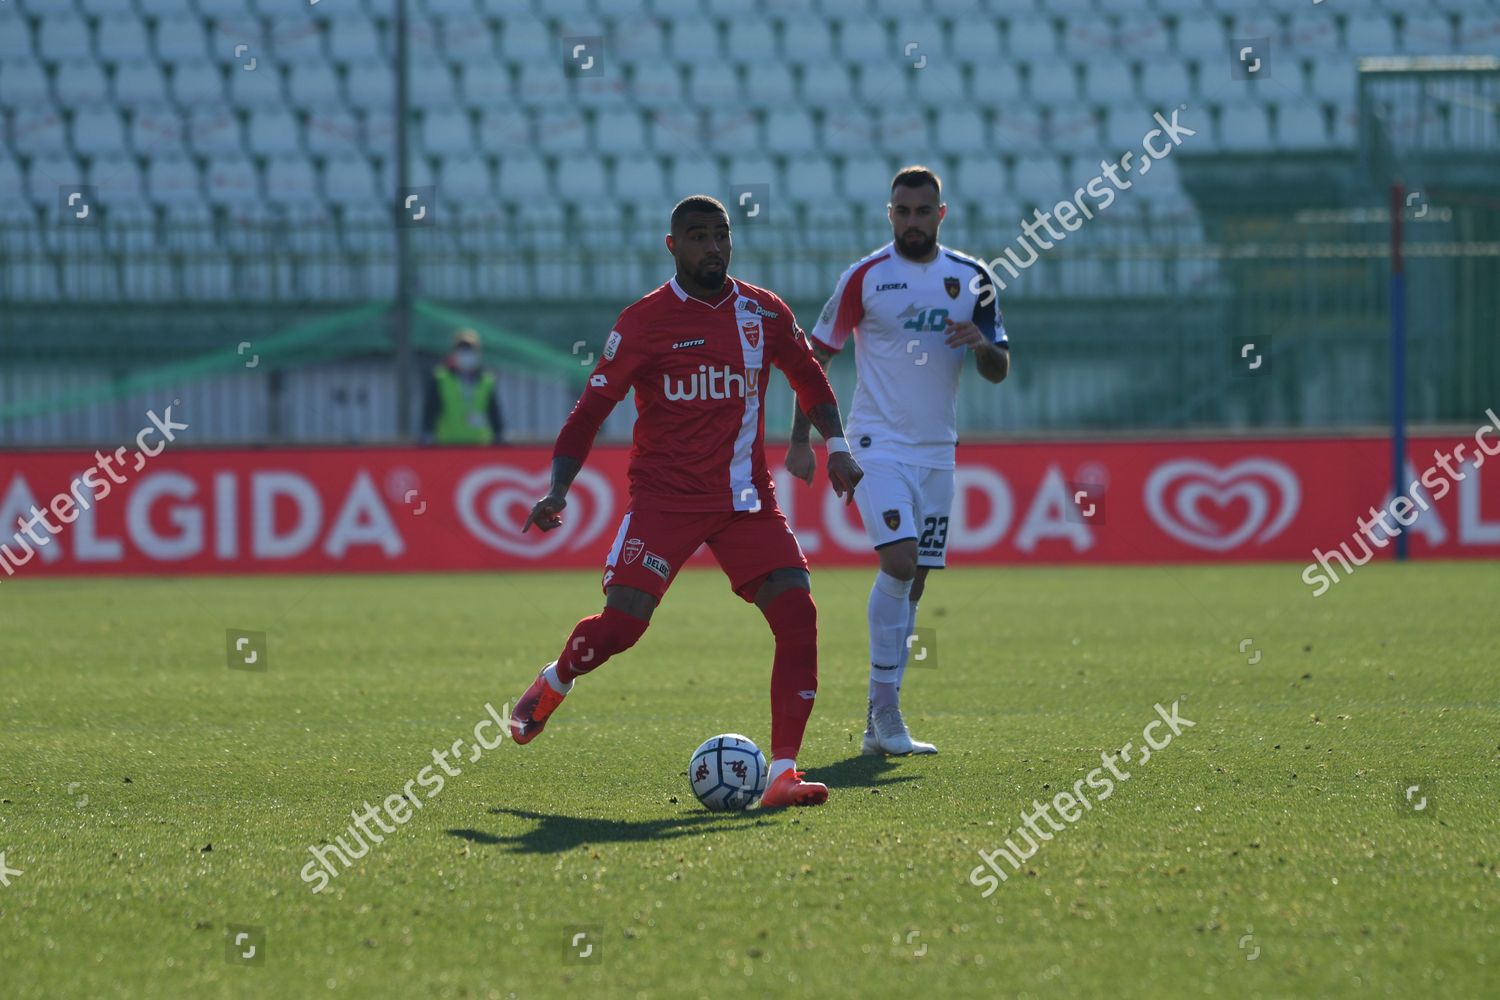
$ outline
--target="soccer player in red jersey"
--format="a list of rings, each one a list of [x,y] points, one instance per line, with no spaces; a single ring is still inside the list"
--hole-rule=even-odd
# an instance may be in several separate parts
[[[603,421],[630,389],[635,388],[637,412],[628,472],[631,501],[605,563],[603,612],[579,621],[555,661],[546,666],[516,704],[511,720],[512,736],[521,745],[536,737],[577,679],[638,642],[676,573],[701,544],[708,545],[739,597],[757,604],[776,638],[771,685],[771,768],[762,806],[817,805],[827,800],[826,785],[804,781],[794,765],[817,689],[817,623],[807,562],[776,501],[764,454],[764,398],[768,363],[784,371],[801,408],[827,442],[829,479],[836,493],[850,503],[862,473],[844,441],[841,416],[829,382],[790,310],[776,294],[728,277],[731,243],[729,219],[721,202],[700,194],[676,204],[665,245],[676,261],[675,277],[622,311],[585,389],[558,436],[553,455],[549,493],[535,504],[522,531],[535,524],[544,532],[559,526],[567,494]]]

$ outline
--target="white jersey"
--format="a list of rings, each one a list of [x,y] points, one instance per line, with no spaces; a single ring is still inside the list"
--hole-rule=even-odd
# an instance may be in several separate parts
[[[810,336],[814,342],[837,353],[854,333],[857,384],[845,433],[860,455],[884,456],[909,465],[945,469],[955,468],[957,391],[967,349],[945,346],[946,321],[973,321],[994,344],[1008,345],[994,275],[982,261],[939,245],[934,260],[919,264],[900,255],[890,243],[845,270]]]

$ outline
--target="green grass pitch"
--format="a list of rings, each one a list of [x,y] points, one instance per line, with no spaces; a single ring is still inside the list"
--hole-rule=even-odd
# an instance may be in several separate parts
[[[872,571],[817,572],[822,686],[799,764],[833,789],[826,807],[723,816],[699,808],[682,772],[701,740],[731,730],[768,743],[769,630],[712,569],[685,572],[640,645],[580,683],[547,732],[526,748],[506,741],[471,764],[317,895],[300,876],[310,849],[346,832],[352,811],[400,792],[433,757],[519,693],[581,615],[598,610],[597,574],[62,581],[0,580],[0,835],[9,885],[0,886],[0,993],[7,997],[80,996],[808,997],[813,996],[1492,996],[1500,983],[1499,565],[1369,566],[1315,600],[1293,566],[950,570],[932,577],[919,624],[937,629],[932,665],[908,670],[904,707],[915,734],[940,744],[935,759],[860,758],[866,683],[864,608]],[[1174,701],[1194,724],[1055,836],[987,898],[968,880],[979,851],[1000,847],[1032,802],[1069,788]],[[226,629],[265,630],[264,672],[226,668]]]

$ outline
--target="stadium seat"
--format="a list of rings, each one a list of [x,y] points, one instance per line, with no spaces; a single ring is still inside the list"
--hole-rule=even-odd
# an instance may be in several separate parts
[[[1176,59],[1168,57],[1158,60],[1150,60],[1143,63],[1139,95],[1150,104],[1158,106],[1172,106],[1186,102],[1193,96],[1194,92],[1186,64]]]
[[[1102,115],[1090,108],[1058,108],[1052,113],[1048,135],[1050,148],[1059,152],[1069,152],[1098,146],[1102,124]]]
[[[252,64],[230,61],[228,77],[230,104],[243,108],[286,103],[287,91],[283,84],[282,69],[277,63],[268,61],[264,66],[257,62]],[[253,65],[255,69],[245,70],[245,65]]]
[[[72,149],[83,156],[92,156],[125,153],[126,147],[125,133],[119,114],[111,108],[95,108],[82,108],[75,113],[71,125]]]
[[[713,62],[721,57],[718,23],[711,20],[696,18],[676,18],[670,24],[670,55],[680,62]]]
[[[811,115],[806,111],[796,108],[785,108],[771,111],[767,116],[764,128],[765,148],[775,154],[796,155],[808,153],[817,148],[816,133]],[[738,133],[739,125],[732,127]]]
[[[362,60],[373,59],[386,60],[388,55],[373,22],[364,16],[342,16],[333,20],[330,26],[328,41],[329,54],[335,60],[342,63],[354,63]]]
[[[323,168],[322,184],[324,197],[330,202],[342,206],[362,203],[369,204],[381,203],[384,212],[383,198],[378,189],[375,174],[368,161],[361,156],[339,155],[328,159]]]
[[[568,82],[563,66],[556,62],[526,64],[521,67],[515,90],[516,98],[524,105],[538,108],[556,105],[565,101],[569,91]],[[438,88],[434,87],[429,93],[436,94]],[[446,74],[446,69],[442,69],[440,75]],[[671,69],[675,78],[675,68]],[[435,103],[448,103],[440,101]]]
[[[521,150],[533,148],[533,134],[530,116],[520,109],[501,106],[487,111],[480,117],[477,134],[477,147],[480,151],[488,153],[506,154]]]
[[[149,55],[150,47],[144,22],[134,14],[128,12],[111,14],[100,19],[97,28],[97,54],[106,61],[139,60]]]
[[[1282,39],[1287,50],[1294,53],[1318,56],[1330,56],[1341,51],[1339,32],[1335,19],[1322,12],[1308,12],[1293,15],[1289,19]]]
[[[272,32],[270,46],[274,59],[283,66],[298,62],[311,62],[324,60],[328,56],[324,44],[324,22],[311,16],[281,15],[272,22]]]
[[[1009,185],[1005,168],[1000,158],[992,154],[961,157],[951,183],[947,187],[958,196],[967,201],[984,201],[1004,198],[1008,196]]]
[[[102,64],[95,60],[68,60],[57,64],[54,74],[55,95],[59,103],[66,107],[102,103],[108,99],[109,87],[104,75]]]
[[[441,18],[438,23],[441,52],[450,59],[462,62],[472,62],[492,60],[496,57],[495,41],[488,20],[477,15],[451,14]],[[369,39],[365,37],[358,44],[368,51]]]
[[[783,58],[793,63],[816,65],[826,65],[832,59],[834,48],[828,22],[812,17],[800,17],[781,22],[781,48]]]
[[[1500,16],[1492,12],[1486,13],[1475,12],[1461,16],[1457,36],[1459,51],[1471,54],[1495,54],[1500,51]]]
[[[757,152],[765,148],[765,140],[755,114],[742,109],[710,111],[704,125],[703,138],[709,148],[715,152],[728,154]]]
[[[194,154],[213,156],[234,156],[243,154],[244,148],[240,135],[239,123],[234,113],[230,109],[205,106],[193,110],[185,120],[184,137]]]
[[[849,71],[843,64],[832,62],[825,64],[803,67],[800,92],[802,103],[812,106],[837,110],[848,107],[853,101],[853,87]]]
[[[1036,198],[1043,203],[1060,198],[1072,190],[1064,181],[1064,175],[1058,159],[1053,156],[1044,155],[1040,156],[1024,156],[1016,158],[1013,176],[1013,192],[1018,199]]]
[[[590,149],[588,127],[581,113],[571,108],[559,108],[542,111],[535,121],[535,132],[538,148],[549,154],[583,153]]]
[[[965,62],[1002,64],[1003,48],[1001,36],[996,21],[986,18],[970,18],[958,22],[950,37],[950,52],[953,57]]]
[[[427,112],[423,117],[420,130],[421,147],[426,153],[444,155],[470,152],[475,148],[471,125],[466,111],[452,109],[435,109]]]
[[[852,152],[860,152],[875,148],[888,154],[910,158],[914,150],[922,150],[932,148],[927,116],[915,108],[892,107],[883,109],[876,115],[876,141],[860,150]]]
[[[460,66],[460,85],[463,103],[468,107],[482,110],[508,104],[512,93],[511,76],[507,68],[497,63],[467,64]]]
[[[684,100],[681,76],[676,65],[667,61],[656,63],[642,63],[630,67],[627,92],[630,97],[644,106],[664,106],[681,104]],[[751,82],[753,87],[756,77],[752,75]]]
[[[1008,60],[989,60],[971,65],[970,92],[974,100],[998,106],[1021,100],[1023,91],[1020,75],[1015,63]]]
[[[1177,24],[1175,34],[1175,50],[1180,56],[1201,59],[1215,59],[1222,53],[1228,52],[1230,43],[1223,21],[1218,15],[1207,13],[1181,16]]]
[[[651,211],[660,212],[664,204],[670,204],[669,199],[677,195],[675,190],[669,193],[665,190],[662,163],[654,156],[622,158],[615,162],[612,190],[614,198],[621,204],[647,206]]]
[[[789,72],[765,72],[752,70],[747,71],[743,102],[751,107],[766,109],[786,106],[796,102],[794,75]]]
[[[933,108],[950,107],[965,101],[967,94],[961,65],[946,59],[939,63],[930,63],[922,69],[888,71],[878,73],[869,68],[862,74],[860,94],[863,99],[877,105],[904,98],[903,84],[910,79],[912,83],[912,93],[919,103]]]
[[[193,162],[183,157],[173,156],[152,157],[146,170],[150,199],[159,204],[165,205],[178,201],[197,201],[200,196],[199,173]]]
[[[80,0],[79,9],[84,13],[97,16],[135,13],[136,7],[134,0]]]
[[[1123,59],[1101,57],[1090,60],[1085,66],[1084,94],[1089,101],[1100,103],[1129,99],[1135,96],[1135,84],[1131,65]]]
[[[686,97],[700,107],[720,107],[739,103],[743,98],[743,89],[740,83],[738,68],[732,64],[722,63],[701,63],[687,67]]]
[[[820,133],[820,148],[827,153],[839,155],[860,153],[873,147],[878,140],[878,131],[873,116],[862,107],[845,107],[841,110],[831,110],[824,113]]]
[[[1007,50],[1011,58],[1022,60],[1043,60],[1059,54],[1057,32],[1053,21],[1046,17],[1015,17],[1008,22],[1007,41]]]
[[[112,92],[115,101],[124,105],[136,105],[161,103],[167,100],[166,79],[155,60],[119,63],[115,68]],[[4,92],[4,85],[0,82],[0,92]]]
[[[641,114],[632,104],[599,109],[596,113],[593,129],[593,148],[603,155],[617,156],[621,154],[634,155],[647,151],[650,147],[644,120]]]
[[[128,147],[136,156],[180,156],[186,153],[183,136],[185,126],[177,108],[169,105],[144,105],[132,109],[128,127]]]
[[[413,60],[410,71],[409,97],[414,107],[423,108],[435,108],[452,106],[457,103],[455,82],[449,64],[439,59]],[[558,74],[562,72],[560,67],[555,67]]]
[[[223,78],[217,65],[204,59],[191,59],[178,62],[173,66],[170,79],[172,99],[184,107],[202,104],[220,105],[224,100],[224,89]]]
[[[732,179],[725,177],[721,165],[713,158],[688,155],[671,157],[666,167],[666,190],[673,195],[684,196],[689,193],[698,192],[723,193],[727,198]],[[634,182],[624,163],[619,161],[616,166],[615,187],[617,191],[624,190]],[[651,179],[647,176],[648,191]]]
[[[247,140],[250,151],[258,155],[270,156],[294,153],[300,151],[297,123],[288,109],[279,106],[258,109],[250,113],[247,128]]]
[[[1281,104],[1277,109],[1277,144],[1280,148],[1303,150],[1324,148],[1328,146],[1327,128],[1322,110],[1315,104],[1303,102]]]
[[[568,203],[579,205],[604,202],[608,199],[610,188],[604,163],[599,158],[575,158],[559,162],[554,178],[554,190],[557,197]]]
[[[19,57],[12,59],[0,59],[0,108],[25,108],[50,99],[51,89],[41,63],[27,57]],[[3,123],[0,123],[0,135],[3,135]]]
[[[821,155],[809,155],[788,160],[785,174],[785,189],[782,204],[789,200],[796,202],[815,202],[832,200],[838,196],[838,188],[833,165],[828,157]]]
[[[323,108],[310,111],[303,130],[303,145],[314,156],[344,156],[357,153],[362,150],[359,121],[350,110],[333,105],[327,105]]]
[[[441,159],[437,185],[440,199],[446,202],[478,203],[491,201],[494,196],[493,177],[489,164],[484,158],[471,154],[458,155]],[[597,160],[575,160],[570,162],[597,165]]]
[[[955,108],[938,112],[936,120],[936,145],[946,155],[979,153],[989,148],[986,123],[979,111],[973,108]]]
[[[1079,94],[1075,65],[1070,61],[1059,59],[1029,63],[1028,68],[1028,93],[1031,100],[1044,105],[1070,105],[1077,102]]]
[[[1218,123],[1217,138],[1219,147],[1226,150],[1256,152],[1268,152],[1272,146],[1269,122],[1264,106],[1251,103],[1221,105]]]
[[[1130,59],[1152,60],[1173,54],[1171,34],[1165,22],[1155,15],[1142,13],[1122,15],[1115,33],[1117,54]]]
[[[867,154],[848,158],[843,164],[840,173],[841,188],[846,199],[857,204],[867,205],[875,201],[883,205],[888,200],[895,171],[888,157]]]
[[[144,197],[144,180],[138,165],[133,157],[123,151],[94,157],[85,172],[85,183],[95,186],[99,190],[101,201],[116,206],[132,201],[141,201]],[[0,183],[0,192],[5,189]]]
[[[155,50],[158,57],[175,63],[187,60],[203,59],[212,57],[201,23],[195,17],[179,17],[157,21],[154,32]]]
[[[606,58],[618,58],[628,63],[637,64],[662,60],[665,56],[666,46],[661,22],[633,15],[615,20],[611,24],[612,29],[605,37]]]
[[[878,20],[861,17],[847,17],[836,23],[839,55],[850,64],[863,66],[887,64],[894,57],[910,61],[913,66],[920,61],[921,53],[926,53],[919,40],[903,39],[897,44],[893,44],[884,24]],[[905,55],[906,44],[916,42],[916,47],[910,56]],[[929,58],[928,65],[932,65],[934,60]]]
[[[12,121],[11,142],[15,150],[28,155],[43,155],[65,152],[68,146],[63,116],[58,110],[46,104],[17,110]]]
[[[385,108],[390,106],[393,100],[394,86],[391,70],[382,64],[372,61],[366,62],[362,61],[350,64],[345,75],[343,94],[349,106],[356,109]]]
[[[311,111],[338,106],[340,102],[340,83],[331,65],[324,63],[294,64],[290,69],[286,80],[285,91],[294,107]]]
[[[1390,55],[1397,51],[1395,34],[1390,17],[1382,11],[1351,14],[1346,25],[1345,47],[1351,56]]]
[[[1446,14],[1427,13],[1411,10],[1402,15],[1401,51],[1412,54],[1452,54],[1455,50],[1454,26]]]
[[[519,154],[498,159],[498,173],[495,179],[496,190],[501,199],[535,200],[542,199],[551,187],[548,171],[541,158],[532,154]]]
[[[12,59],[29,59],[34,57],[35,51],[33,47],[31,27],[17,5],[13,3],[6,6],[0,6],[0,65]]]
[[[1091,60],[1097,57],[1120,52],[1117,26],[1105,17],[1093,13],[1062,18],[1059,28],[1062,53],[1078,61]]]
[[[205,195],[213,206],[259,201],[263,196],[258,172],[249,161],[241,157],[221,157],[210,160],[204,173]]]
[[[87,57],[94,54],[88,23],[81,17],[73,13],[53,13],[42,18],[37,31],[37,53],[44,59],[52,61]]]
[[[724,48],[727,57],[735,60],[764,66],[775,65],[779,57],[778,52],[779,48],[774,27],[770,21],[759,18],[746,18],[740,17],[730,23]]]
[[[1357,69],[1355,63],[1338,60],[1315,60],[1312,65],[1312,76],[1310,82],[1310,89],[1313,96],[1321,100],[1334,102],[1347,107],[1353,105],[1358,88]]]
[[[1005,108],[996,115],[992,123],[992,133],[997,153],[1014,153],[1037,149],[1044,143],[1045,133],[1043,120],[1036,111],[1020,106]]]

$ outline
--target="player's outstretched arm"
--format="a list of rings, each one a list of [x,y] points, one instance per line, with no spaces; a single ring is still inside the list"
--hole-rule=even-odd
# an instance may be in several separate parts
[[[863,471],[850,452],[843,436],[843,425],[836,401],[814,405],[808,412],[808,417],[827,443],[829,451],[827,468],[830,482],[836,494],[845,500],[846,505],[854,503],[854,489],[863,476]]]
[[[816,465],[816,459],[810,443],[811,421],[801,407],[800,402],[794,401],[794,412],[790,436],[790,443],[784,465],[796,477],[812,486]],[[812,347],[812,353],[825,372],[834,352],[820,345]]]
[[[545,533],[561,525],[561,512],[566,506],[566,493],[583,465],[580,460],[564,456],[555,456],[552,462],[549,492],[534,505],[523,526],[523,535],[534,523]]]

